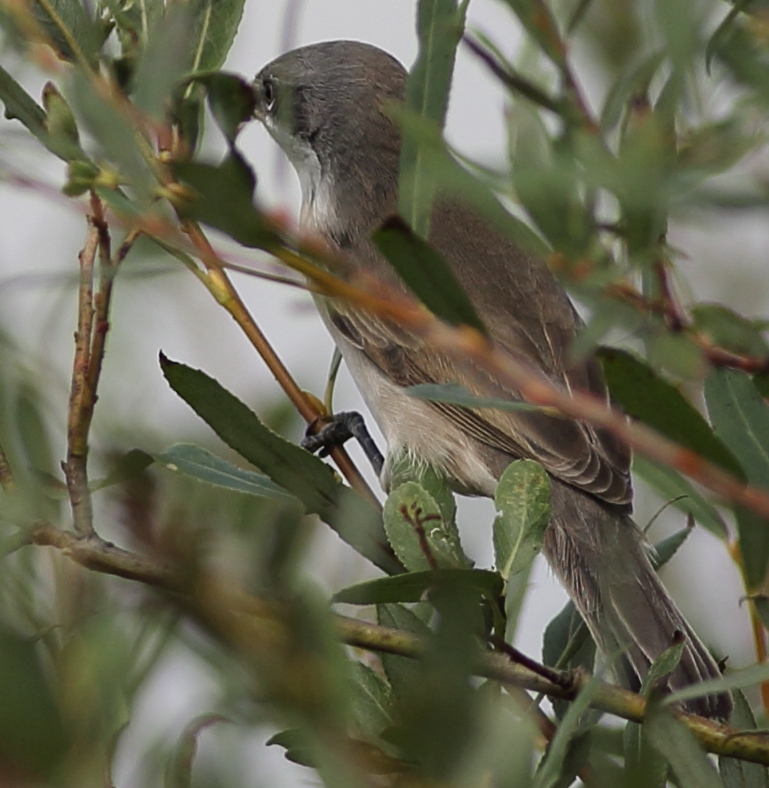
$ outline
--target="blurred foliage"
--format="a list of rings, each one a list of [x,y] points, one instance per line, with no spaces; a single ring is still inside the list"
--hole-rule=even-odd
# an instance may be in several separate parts
[[[86,535],[106,556],[88,572],[64,555],[31,545],[40,526],[69,530],[72,483],[61,474],[54,437],[66,429],[67,413],[45,413],[46,371],[33,372],[7,337],[0,335],[0,540],[5,556],[0,585],[0,782],[7,785],[110,786],[117,755],[133,762],[136,783],[174,786],[251,784],[222,752],[201,754],[201,740],[268,724],[289,759],[313,768],[326,786],[556,787],[575,783],[617,786],[768,786],[766,768],[723,756],[717,772],[689,730],[656,698],[654,685],[681,657],[675,646],[658,659],[647,678],[650,714],[622,734],[589,708],[599,685],[591,680],[572,703],[556,702],[553,726],[532,700],[475,677],[479,649],[511,642],[549,514],[549,480],[539,465],[513,462],[497,490],[493,570],[474,567],[462,548],[452,494],[431,469],[398,460],[383,513],[324,464],[271,429],[280,418],[260,418],[205,373],[164,358],[160,362],[169,384],[232,450],[180,442],[159,453],[126,444],[94,458],[106,471],[78,492],[96,500],[96,530],[173,574],[173,582],[137,586],[115,577],[115,548]],[[766,116],[769,99],[769,47],[765,3],[673,0],[505,0],[527,38],[520,61],[510,60],[493,40],[469,33],[472,50],[509,91],[507,163],[496,172],[460,158],[440,137],[454,59],[463,31],[467,2],[423,0],[419,4],[420,54],[410,80],[408,106],[392,110],[405,129],[403,216],[382,228],[373,240],[427,306],[448,322],[484,327],[442,259],[424,240],[429,201],[436,192],[457,194],[520,243],[543,254],[590,316],[573,352],[592,353],[608,337],[623,336],[627,346],[599,352],[612,393],[628,414],[741,480],[769,493],[768,323],[718,303],[681,304],[675,293],[681,255],[666,239],[669,223],[684,215],[706,224],[726,206],[732,212],[767,211]],[[5,0],[0,6],[5,47],[50,76],[39,102],[0,66],[3,129],[25,130],[68,168],[63,194],[106,211],[106,226],[122,243],[98,258],[103,298],[135,260],[135,233],[190,269],[225,307],[233,301],[203,242],[188,243],[199,221],[241,243],[311,267],[280,223],[259,207],[256,175],[237,147],[237,134],[254,110],[249,81],[220,70],[236,33],[245,0]],[[717,498],[686,479],[687,465],[669,468],[638,456],[634,468],[650,485],[717,537],[740,568],[755,625],[757,657],[764,655],[769,544],[766,520]],[[161,731],[146,752],[123,751],[138,708],[169,660],[179,652],[203,664],[215,687],[207,714],[187,721],[178,738]],[[327,594],[309,581],[316,516],[385,575]],[[555,668],[593,669],[595,647],[571,604],[543,628],[543,664]],[[367,606],[383,630],[380,656],[339,645],[332,604]],[[411,394],[467,407],[530,407],[476,398],[455,386],[430,386]],[[200,158],[206,105],[227,147],[221,163]],[[594,107],[583,94],[583,55],[600,64],[604,84]],[[753,710],[738,692],[733,725],[749,731],[766,722],[766,708]],[[425,639],[418,660],[387,647],[392,629]],[[688,526],[657,545],[658,564],[685,548]],[[235,611],[222,603],[234,587],[244,592]],[[142,434],[139,413],[122,434]],[[512,202],[527,221],[508,213]]]

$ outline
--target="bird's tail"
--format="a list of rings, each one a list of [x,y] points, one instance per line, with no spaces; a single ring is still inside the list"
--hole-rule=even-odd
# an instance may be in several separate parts
[[[625,684],[636,690],[653,661],[672,645],[676,637],[686,637],[681,661],[667,679],[671,692],[721,675],[716,662],[686,621],[662,585],[649,560],[644,536],[630,518],[569,485],[553,479],[551,527],[547,531],[545,552],[549,562],[567,589],[600,648],[608,657],[624,652],[625,664],[617,671]],[[733,705],[729,694],[716,694],[693,699],[683,704],[686,711],[713,718],[728,719]]]

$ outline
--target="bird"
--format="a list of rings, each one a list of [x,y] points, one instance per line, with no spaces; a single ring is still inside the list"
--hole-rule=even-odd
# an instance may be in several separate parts
[[[666,680],[671,692],[721,675],[718,665],[671,599],[651,565],[646,539],[632,519],[631,451],[608,430],[539,410],[478,409],[412,398],[404,390],[417,384],[460,384],[477,396],[521,400],[520,393],[476,369],[471,371],[393,322],[337,297],[317,296],[317,306],[388,446],[380,481],[387,490],[393,461],[405,452],[439,470],[458,493],[492,497],[501,472],[516,458],[536,459],[550,475],[551,516],[542,551],[581,614],[598,646],[607,655],[624,654],[617,671],[622,682],[637,691],[652,662],[675,642],[685,641],[680,662]],[[300,226],[318,235],[353,270],[365,271],[392,288],[408,290],[372,241],[372,233],[398,213],[398,189],[402,134],[388,107],[405,99],[407,71],[397,59],[374,45],[353,41],[327,41],[290,50],[265,66],[254,79],[255,115],[286,154],[298,174],[302,197]],[[540,256],[517,246],[457,196],[436,194],[431,211],[428,242],[444,256],[483,322],[493,345],[527,362],[563,389],[587,391],[610,403],[601,368],[596,358],[576,358],[570,349],[584,325],[560,282]],[[683,709],[706,717],[728,719],[732,706],[728,693],[716,693],[685,701]]]

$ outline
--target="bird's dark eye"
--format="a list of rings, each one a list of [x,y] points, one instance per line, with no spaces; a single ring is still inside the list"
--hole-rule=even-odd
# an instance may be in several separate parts
[[[264,78],[262,82],[262,88],[264,100],[264,105],[266,110],[271,111],[274,107],[277,95],[277,88],[275,82],[270,78]]]

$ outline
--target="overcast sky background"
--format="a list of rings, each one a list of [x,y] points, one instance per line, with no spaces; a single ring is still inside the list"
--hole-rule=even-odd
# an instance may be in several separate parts
[[[278,396],[278,388],[234,324],[187,271],[153,278],[131,278],[126,270],[118,281],[111,338],[94,433],[100,440],[100,410],[139,428],[125,443],[158,450],[200,427],[196,419],[164,383],[157,362],[158,351],[207,372],[255,407]],[[54,193],[61,183],[49,157],[30,145],[28,158],[10,162],[0,135],[0,164],[28,174],[38,174],[54,191],[22,191],[0,181],[0,328],[10,333],[34,367],[56,371],[48,405],[61,425],[66,401],[75,314],[74,288],[70,279],[85,230],[70,201]],[[249,77],[287,48],[328,39],[355,39],[377,44],[410,66],[416,54],[413,0],[307,0],[303,3],[250,0],[227,68]],[[738,666],[752,660],[746,618],[738,605],[741,589],[734,569],[710,535],[699,528],[665,574],[666,583],[697,630]],[[746,315],[767,314],[767,288],[755,286],[756,272],[764,270],[769,232],[764,221],[728,221],[676,227],[672,237],[697,267],[696,298],[726,300]],[[298,291],[241,276],[236,279],[252,312],[303,387],[321,393],[331,353],[331,343],[313,309],[310,298]],[[129,787],[136,778],[131,747],[158,732],[171,737],[195,715],[209,710],[216,691],[197,665],[176,660],[157,675],[126,738],[116,784]],[[504,157],[503,97],[491,78],[465,51],[460,51],[447,128],[449,140],[470,157],[494,164]],[[241,146],[260,174],[259,197],[266,203],[296,212],[299,194],[294,175],[267,134],[255,124],[241,136]],[[542,562],[535,569],[518,645],[534,657],[539,655],[543,626],[564,603],[565,595]],[[248,785],[287,787],[315,784],[311,772],[285,763],[280,750],[255,746],[267,733],[256,731],[248,756],[251,774]],[[506,52],[513,52],[521,38],[502,1],[476,0],[470,4],[470,25],[489,33]],[[323,529],[317,540],[324,581],[330,589],[352,581],[366,568]],[[473,556],[483,565],[491,562],[488,501],[464,506],[463,535]],[[220,726],[201,735],[201,748],[242,758],[243,734]],[[361,409],[363,404],[345,372],[340,377],[336,402],[339,409]],[[636,506],[639,522],[646,522],[660,502],[641,495]],[[683,525],[681,515],[667,513],[657,534]],[[602,76],[596,72],[589,92],[600,94]],[[1,124],[7,143],[15,140],[8,123]],[[298,11],[291,25],[285,19],[290,7]],[[739,237],[739,256],[731,251]],[[41,81],[29,71],[32,86]]]

